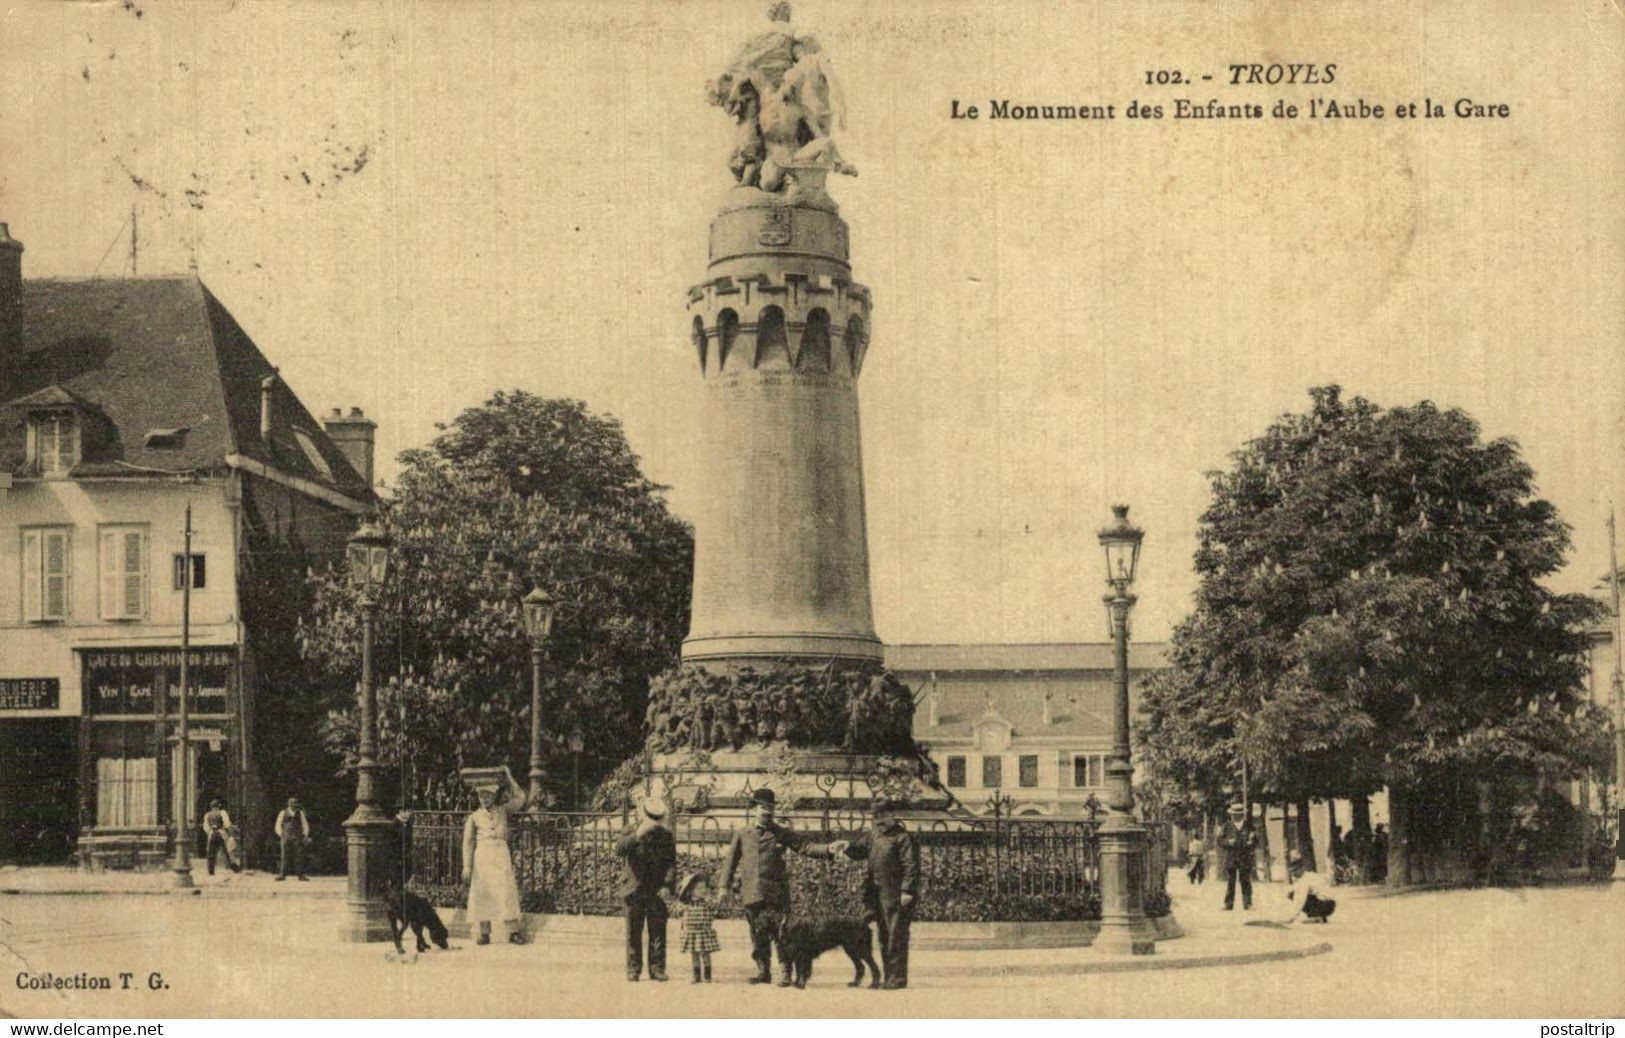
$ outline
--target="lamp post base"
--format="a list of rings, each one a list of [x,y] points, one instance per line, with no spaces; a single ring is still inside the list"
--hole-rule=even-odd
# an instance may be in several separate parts
[[[1099,873],[1101,885],[1101,926],[1093,947],[1108,954],[1150,955],[1155,952],[1156,929],[1145,913],[1143,899],[1146,831],[1129,819],[1108,818],[1099,831]]]
[[[398,822],[369,805],[358,805],[353,815],[343,823],[346,835],[348,878],[345,918],[340,931],[341,939],[354,944],[391,940],[391,929],[383,901],[391,876],[397,841]]]

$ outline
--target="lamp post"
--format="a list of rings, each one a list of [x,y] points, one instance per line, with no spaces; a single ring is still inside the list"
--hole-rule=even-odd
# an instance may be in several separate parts
[[[1144,532],[1128,523],[1128,505],[1113,505],[1114,521],[1099,532],[1099,541],[1105,552],[1110,593],[1104,599],[1111,619],[1114,642],[1114,691],[1112,751],[1106,768],[1108,783],[1108,815],[1098,830],[1102,905],[1101,927],[1096,945],[1109,953],[1153,954],[1156,931],[1144,912],[1146,830],[1135,822],[1133,806],[1128,674],[1128,618],[1136,599],[1131,593]]]
[[[542,804],[543,757],[542,751],[541,702],[542,673],[547,640],[550,635],[555,613],[554,604],[550,596],[539,587],[531,590],[522,600],[522,609],[525,628],[531,643],[532,680],[530,722],[530,753],[528,802],[534,811]]]
[[[573,810],[582,811],[580,799],[580,767],[581,755],[584,749],[584,734],[578,723],[572,727],[568,737],[568,748],[572,755],[572,800]]]
[[[351,580],[358,593],[362,624],[362,670],[358,693],[360,716],[355,812],[343,823],[346,835],[348,873],[347,916],[341,936],[355,943],[389,939],[390,929],[383,902],[387,867],[386,860],[396,823],[380,808],[376,786],[376,698],[373,673],[374,618],[377,598],[388,575],[392,540],[380,527],[368,521],[349,539],[347,557]]]
[[[192,566],[192,508],[189,500],[185,508],[184,547],[181,559],[182,601],[182,626],[179,671],[177,748],[179,764],[178,771],[178,807],[175,820],[176,834],[174,863],[175,885],[180,888],[194,887],[190,866],[192,831],[191,806],[193,794],[189,784],[191,759],[189,748],[189,666]]]

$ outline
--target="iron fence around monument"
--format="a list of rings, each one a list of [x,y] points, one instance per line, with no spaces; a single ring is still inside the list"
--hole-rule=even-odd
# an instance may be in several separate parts
[[[1099,873],[1095,825],[1084,820],[965,818],[923,820],[911,826],[921,852],[921,894],[914,917],[921,921],[1050,921],[1092,919],[1099,917]],[[611,915],[624,910],[618,887],[622,867],[613,845],[633,821],[627,814],[515,813],[510,822],[510,846],[524,910],[541,913]],[[432,810],[413,812],[405,832],[408,887],[438,905],[462,907],[467,893],[462,881],[462,837],[466,811]],[[850,861],[791,856],[792,903],[809,914],[860,915],[862,870]],[[679,853],[678,874],[704,869],[715,878],[732,837],[732,828],[713,815],[682,816],[672,825]],[[860,814],[790,813],[785,822],[817,843],[854,838],[867,822]],[[1159,823],[1149,823],[1146,892],[1148,899],[1166,886],[1166,850]],[[736,901],[719,904],[719,916],[740,915]]]

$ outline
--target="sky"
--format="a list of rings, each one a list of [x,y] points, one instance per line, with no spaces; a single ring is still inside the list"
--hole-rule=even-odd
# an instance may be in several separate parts
[[[831,187],[851,228],[854,277],[874,291],[873,336],[859,391],[877,633],[887,642],[1103,640],[1103,563],[1094,534],[1121,500],[1146,532],[1134,636],[1162,639],[1190,607],[1195,534],[1211,471],[1279,414],[1308,406],[1307,387],[1332,382],[1388,406],[1427,400],[1468,410],[1491,436],[1517,437],[1545,495],[1574,527],[1574,559],[1554,585],[1584,591],[1606,570],[1609,502],[1625,500],[1625,136],[1625,17],[1605,1],[1526,4],[874,3],[802,0],[795,27],[820,38],[848,99],[842,150],[861,172]],[[575,397],[623,421],[631,443],[678,513],[689,515],[707,480],[697,426],[700,383],[685,330],[685,289],[705,277],[707,225],[729,184],[730,125],[703,93],[743,40],[766,27],[765,2],[290,2],[268,5],[118,1],[11,5],[0,32],[0,217],[26,245],[25,277],[129,274],[131,206],[136,209],[140,274],[197,270],[314,411],[358,405],[378,421],[381,466],[499,388]],[[1508,119],[1150,121],[1121,119],[1127,102],[1232,101],[1471,99],[1511,104]],[[950,107],[993,100],[1116,104],[1118,120],[1065,123],[950,120]],[[1336,63],[1333,87],[1228,87],[1228,64]],[[1216,76],[1182,88],[1145,85],[1153,68]]]

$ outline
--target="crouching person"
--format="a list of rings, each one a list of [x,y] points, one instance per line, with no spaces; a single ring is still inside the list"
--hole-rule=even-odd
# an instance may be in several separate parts
[[[863,894],[865,906],[875,920],[884,976],[882,988],[895,990],[907,988],[910,926],[919,889],[920,859],[918,844],[895,814],[901,805],[885,797],[876,797],[872,808],[873,824],[871,831],[856,841],[832,844],[832,850],[865,863]]]
[[[1326,882],[1316,871],[1306,869],[1301,854],[1295,850],[1289,853],[1289,869],[1293,882],[1288,898],[1292,901],[1291,912],[1281,920],[1283,924],[1292,924],[1301,916],[1308,922],[1326,923],[1335,910],[1337,901],[1325,896],[1328,889]]]

